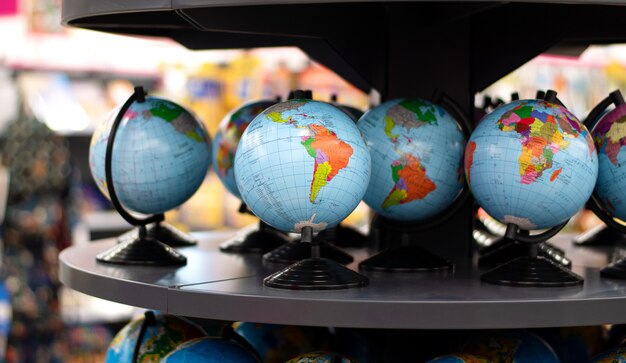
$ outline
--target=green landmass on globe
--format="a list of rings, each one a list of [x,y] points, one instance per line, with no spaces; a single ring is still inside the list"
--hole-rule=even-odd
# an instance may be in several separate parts
[[[203,143],[205,142],[204,138],[196,132],[197,124],[191,119],[187,117],[179,117],[183,114],[187,112],[184,108],[174,103],[164,101],[160,102],[157,100],[149,110],[148,113],[143,115],[144,120],[151,120],[153,116],[159,117],[165,121],[171,123],[174,129],[187,136],[196,142]],[[138,115],[134,115],[129,109],[129,117],[133,118]]]
[[[312,124],[301,126],[290,117],[285,120],[282,115],[284,111],[297,109],[307,102],[305,101],[288,103],[280,104],[274,107],[267,115],[273,122],[280,123],[286,123],[297,128],[308,129],[311,134],[302,136],[301,144],[306,150],[309,156],[314,159],[314,167],[309,200],[312,203],[314,203],[321,189],[329,183],[338,173],[341,170],[347,166],[353,153],[352,147],[338,138],[337,134],[320,124]]]

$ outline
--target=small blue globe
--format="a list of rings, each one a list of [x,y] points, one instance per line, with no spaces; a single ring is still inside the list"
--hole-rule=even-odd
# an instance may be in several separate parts
[[[262,100],[247,103],[227,114],[223,119],[219,126],[214,138],[213,149],[212,155],[213,159],[212,165],[217,175],[228,191],[236,197],[240,198],[240,194],[237,188],[234,172],[234,160],[238,144],[243,133],[253,119],[266,109],[277,102],[270,100]]]
[[[530,230],[554,227],[566,221],[582,208],[589,198],[595,185],[598,173],[598,160],[591,135],[576,117],[562,106],[542,100],[519,100],[499,107],[483,119],[471,135],[465,151],[465,173],[472,193],[480,205],[489,215],[504,223],[513,223],[523,229]]]
[[[337,225],[355,209],[364,195],[370,176],[370,156],[362,136],[355,124],[346,113],[327,103],[309,100],[299,99],[279,103],[267,109],[254,119],[242,136],[235,157],[235,178],[243,200],[257,217],[279,230],[298,233],[308,225],[315,231],[320,231]]]
[[[451,205],[463,189],[463,156],[466,140],[461,128],[454,118],[443,108],[428,101],[416,99],[396,99],[382,104],[368,111],[358,122],[358,127],[366,139],[372,158],[372,176],[364,198],[365,203],[381,215],[392,220],[413,221],[425,220],[442,212]]]
[[[559,358],[550,346],[543,340],[533,333],[526,331],[513,330],[511,331],[487,332],[472,337],[463,345],[462,352],[470,354],[485,359],[489,362],[530,363],[540,362],[545,363],[560,363]]]
[[[162,359],[160,363],[185,363],[192,362],[215,363],[261,363],[252,353],[233,341],[212,337],[205,337],[189,341],[181,345]]]
[[[116,135],[112,157],[112,174],[116,193],[121,203],[130,210],[145,214],[159,214],[179,206],[194,194],[201,184],[205,177],[211,162],[211,140],[203,125],[189,111],[170,101],[155,97],[146,97],[145,102],[133,102],[124,115]],[[92,137],[89,153],[90,170],[95,181],[101,192],[108,197],[105,170],[105,159],[107,144],[111,128],[119,110],[115,110],[109,114],[108,119],[97,128]]]
[[[593,139],[598,152],[598,160],[599,166],[598,177],[595,189],[596,195],[603,205],[604,209],[612,215],[626,221],[626,153],[620,152],[626,144],[626,104],[623,104],[604,115],[592,130]]]

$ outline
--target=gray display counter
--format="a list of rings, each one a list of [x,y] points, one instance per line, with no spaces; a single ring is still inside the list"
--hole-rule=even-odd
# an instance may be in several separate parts
[[[220,252],[217,245],[231,235],[227,233],[201,233],[199,246],[181,249],[188,258],[187,266],[180,268],[130,267],[101,264],[95,261],[96,254],[112,246],[115,240],[103,240],[84,247],[71,247],[61,253],[61,280],[69,287],[96,297],[146,308],[157,309],[179,315],[214,319],[302,325],[373,328],[442,329],[507,328],[593,325],[609,323],[626,323],[626,282],[600,278],[599,271],[608,261],[623,254],[621,248],[584,248],[570,246],[571,235],[559,235],[554,241],[573,261],[573,270],[585,278],[585,286],[578,288],[519,288],[482,284],[478,277],[481,271],[475,268],[457,268],[453,273],[369,274],[370,286],[351,290],[315,292],[277,290],[262,286],[262,278],[282,267],[263,264],[259,255],[237,256]],[[354,250],[357,262],[368,255],[364,250]]]

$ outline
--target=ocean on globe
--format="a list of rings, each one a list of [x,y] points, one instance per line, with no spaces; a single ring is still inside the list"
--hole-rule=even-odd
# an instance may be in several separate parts
[[[626,363],[626,347],[618,347],[620,348],[615,348],[608,351],[602,353],[592,358],[588,363]]]
[[[214,337],[205,337],[192,340],[180,345],[161,360],[160,363],[188,363],[192,362],[203,363],[262,363],[255,356],[255,355],[237,343],[232,341]]]
[[[622,148],[626,145],[626,104],[622,104],[603,116],[598,122],[592,130],[592,135],[598,154],[598,176],[595,188],[595,194],[605,210],[613,216],[626,221],[626,153],[621,152]]]
[[[491,216],[504,223],[512,223],[523,229],[530,230],[554,227],[566,221],[584,206],[593,191],[598,172],[598,161],[591,135],[578,119],[562,106],[542,100],[519,100],[499,107],[483,119],[472,134],[465,150],[465,174],[472,193],[482,208]]]
[[[522,330],[486,332],[480,334],[474,335],[462,345],[462,352],[477,356],[487,360],[487,362],[530,363],[560,363],[559,358],[550,346],[543,340],[536,335],[530,332]]]
[[[303,99],[296,99],[276,104],[267,109],[253,120],[242,136],[235,159],[235,178],[243,200],[255,215],[271,226],[284,231],[299,232],[308,225],[315,231],[320,231],[337,225],[355,209],[364,195],[370,176],[370,155],[362,136],[355,124],[346,113],[327,103]]]
[[[442,356],[430,360],[426,363],[496,363],[496,361],[492,361],[485,358],[478,357],[474,355],[470,354],[462,353],[457,354],[453,354]]]
[[[311,352],[299,356],[289,360],[287,363],[357,363],[357,361],[343,355],[330,352]]]
[[[265,324],[246,322],[237,322],[233,325],[236,333],[243,337],[256,351],[262,359],[264,363],[283,363],[295,356],[308,352],[320,350],[327,350],[332,348],[332,337],[328,329],[323,327],[296,326],[290,325]]]
[[[153,363],[160,362],[162,358],[181,344],[189,340],[205,336],[205,332],[198,326],[186,320],[175,316],[163,314],[156,314],[153,321],[146,324],[146,328],[143,336],[140,342],[138,341],[142,325],[147,318],[143,317],[132,321],[122,328],[116,335],[111,342],[106,354],[105,363]],[[139,353],[136,361],[133,361],[133,356],[136,344],[140,344]]]
[[[381,215],[392,220],[413,221],[426,220],[442,212],[453,203],[464,187],[463,172],[463,155],[466,139],[457,121],[443,108],[428,101],[417,99],[395,99],[384,103],[368,111],[358,122],[358,127],[366,139],[372,160],[372,175],[364,199],[365,203]]]
[[[237,188],[234,172],[234,161],[237,148],[241,136],[252,120],[264,110],[276,103],[276,101],[270,100],[261,100],[247,103],[227,114],[223,119],[220,124],[213,140],[213,160],[212,164],[214,170],[223,184],[230,193],[239,198],[240,194]]]
[[[115,138],[112,157],[112,174],[116,193],[123,206],[135,212],[146,214],[159,214],[179,206],[194,194],[204,179],[211,162],[211,140],[203,125],[189,111],[170,101],[156,97],[146,97],[145,102],[133,102],[123,116]],[[111,128],[120,109],[110,113],[106,121],[97,128],[92,137],[89,152],[89,162],[92,175],[100,191],[108,197],[105,169],[105,159],[107,144]]]

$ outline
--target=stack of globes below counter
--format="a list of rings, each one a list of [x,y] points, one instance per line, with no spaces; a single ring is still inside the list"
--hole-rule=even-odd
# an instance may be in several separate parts
[[[463,153],[471,127],[456,104],[441,92],[436,92],[432,102],[420,99],[393,99],[373,108],[360,118],[357,124],[365,138],[372,157],[372,176],[363,201],[376,212],[372,229],[373,234],[393,231],[400,234],[400,244],[391,246],[362,262],[359,267],[364,270],[393,272],[428,271],[447,270],[453,267],[451,262],[427,251],[411,242],[408,234],[429,229],[446,221],[464,203],[468,193],[463,176]],[[452,112],[448,111],[438,104],[446,105]]]
[[[549,287],[582,285],[583,279],[559,264],[538,255],[537,243],[545,241],[560,231],[571,217],[583,207],[592,193],[598,175],[598,161],[591,135],[579,120],[557,101],[556,92],[548,91],[544,99],[514,101],[499,107],[482,120],[472,134],[465,150],[465,167],[466,177],[472,193],[479,205],[491,216],[507,225],[505,237],[512,240],[529,244],[529,253],[494,268],[481,276],[483,282],[519,286]],[[530,235],[530,230],[549,229],[536,235]]]
[[[226,115],[220,124],[213,140],[213,167],[220,180],[229,192],[237,198],[241,198],[236,182],[234,172],[234,162],[240,138],[253,119],[266,109],[279,101],[279,100],[261,100],[246,103]],[[260,220],[258,229],[252,232],[243,233],[222,244],[220,248],[223,252],[240,253],[264,253],[274,249],[288,242],[287,236],[281,232],[272,228]],[[244,202],[239,209],[241,213],[249,212]]]
[[[164,219],[163,213],[179,206],[195,193],[205,178],[211,163],[211,138],[202,123],[191,113],[179,105],[161,98],[147,96],[142,87],[136,87],[134,93],[118,110],[114,110],[106,121],[97,128],[92,137],[89,152],[89,164],[92,175],[101,192],[109,198],[120,215],[131,224],[139,227],[137,232],[124,235],[119,244],[97,256],[97,261],[116,264],[155,265],[186,265],[186,258],[175,250],[162,242],[181,241],[183,245],[194,244],[193,240],[172,228],[166,228],[161,223]],[[131,212],[150,216],[143,218],[134,216]],[[154,223],[151,229],[146,228],[150,223]]]
[[[599,171],[595,189],[588,206],[607,226],[607,230],[614,231],[623,236],[626,232],[626,226],[615,220],[626,221],[626,169],[624,162],[624,155],[621,151],[626,143],[626,104],[620,90],[615,90],[590,112],[584,123],[592,129],[592,135],[598,154]],[[621,259],[612,263],[600,271],[603,277],[626,279],[626,259]],[[603,114],[612,103],[616,107],[612,110]],[[595,237],[611,237],[608,232]],[[604,243],[615,241],[611,239]]]
[[[295,91],[293,99],[271,106],[254,119],[242,136],[235,159],[235,178],[243,200],[255,215],[268,224],[282,231],[301,234],[301,243],[313,243],[313,234],[335,226],[348,216],[357,206],[365,193],[370,177],[370,155],[360,132],[350,117],[344,112],[328,103],[311,100],[304,91]],[[266,278],[264,284],[270,287],[289,289],[336,289],[365,286],[369,283],[367,278],[332,260],[320,257],[319,246],[316,241],[311,248],[311,257],[296,263]]]

